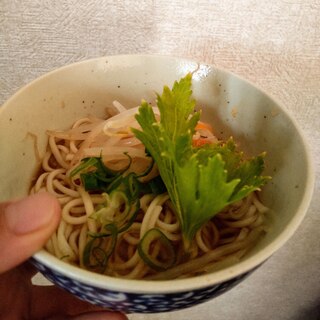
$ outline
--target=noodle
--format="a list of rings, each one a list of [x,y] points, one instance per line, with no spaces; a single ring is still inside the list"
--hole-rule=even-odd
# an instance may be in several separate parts
[[[103,272],[111,276],[133,279],[165,279],[182,278],[216,270],[236,262],[249,251],[264,230],[265,213],[269,210],[260,202],[256,193],[252,193],[244,199],[226,208],[205,224],[197,232],[187,257],[182,249],[183,245],[179,222],[176,217],[168,193],[158,195],[146,194],[140,198],[140,208],[134,222],[125,230],[117,235],[115,247],[108,260],[108,266]],[[134,137],[129,128],[137,125],[133,116],[137,109],[126,111],[123,106],[116,102],[114,106],[120,113],[107,120],[99,119],[92,116],[77,120],[69,131],[61,132],[49,131],[48,149],[42,161],[42,170],[32,188],[31,193],[46,191],[57,197],[62,207],[62,217],[59,227],[46,244],[46,250],[61,259],[85,269],[84,252],[92,234],[104,232],[103,223],[93,215],[107,201],[111,206],[104,219],[114,219],[121,214],[119,203],[108,194],[90,194],[79,184],[79,179],[70,177],[70,173],[84,157],[102,156],[105,163],[110,167],[120,170],[128,165],[129,154],[131,166],[128,172],[144,172],[150,164],[150,158],[146,157],[144,147],[139,140]],[[172,244],[177,255],[175,265],[166,271],[158,272],[152,269],[141,257],[138,251],[139,242],[150,229],[158,228]],[[165,259],[169,256],[158,241],[151,249],[151,257]],[[152,168],[151,172],[141,180],[147,180],[158,175],[156,168]],[[113,239],[109,238],[105,241],[105,246],[110,246]],[[209,137],[213,142],[216,137]]]

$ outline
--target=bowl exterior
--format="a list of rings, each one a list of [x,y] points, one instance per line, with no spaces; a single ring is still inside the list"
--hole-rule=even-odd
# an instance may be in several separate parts
[[[80,299],[99,306],[110,309],[127,313],[156,313],[173,311],[191,307],[205,302],[222,294],[231,289],[243,280],[257,268],[226,281],[199,289],[172,293],[155,294],[132,293],[116,291],[90,285],[67,276],[51,268],[33,258],[29,260],[46,278],[59,287],[69,292]]]

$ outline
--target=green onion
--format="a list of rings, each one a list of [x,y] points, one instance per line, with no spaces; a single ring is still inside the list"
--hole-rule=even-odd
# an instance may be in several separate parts
[[[99,181],[97,178],[96,174],[93,172],[89,172],[85,174],[80,174],[81,181],[86,191],[93,191],[99,189]]]
[[[110,193],[104,206],[102,206],[89,217],[94,219],[103,225],[108,225],[111,223],[117,227],[118,233],[120,233],[126,230],[130,227],[134,220],[140,208],[140,202],[138,197],[133,199],[127,196],[127,194],[123,191],[115,190]],[[114,216],[113,219],[107,218],[110,210],[118,211],[119,213]]]
[[[152,193],[157,195],[165,193],[167,190],[165,185],[160,175],[154,178],[155,179],[150,180],[148,184],[151,190],[151,194]]]
[[[154,164],[154,160],[151,156],[151,162],[150,164],[145,171],[138,175],[135,176],[139,177],[143,177],[146,176],[150,173],[153,168]],[[150,157],[149,154],[148,157]]]
[[[80,165],[71,171],[70,177],[74,177],[79,174],[80,176],[81,182],[86,191],[97,192],[103,192],[110,193],[115,190],[125,190],[125,191],[130,199],[135,199],[141,195],[140,192],[144,189],[152,192],[152,188],[148,187],[148,183],[143,183],[139,181],[139,178],[146,176],[150,173],[154,165],[154,161],[151,157],[151,162],[144,172],[138,174],[133,172],[126,174],[132,163],[132,158],[127,152],[123,153],[128,157],[129,161],[125,168],[118,171],[111,170],[111,169],[104,165],[101,157],[96,157],[86,158],[81,161]]]
[[[96,235],[91,234],[91,236],[94,236],[93,239],[88,242],[85,247],[83,254],[83,264],[88,270],[100,273],[104,273],[107,266],[107,263],[109,258],[113,252],[116,245],[118,232],[117,227],[113,224],[109,224],[104,227],[107,233],[95,234]]]
[[[71,171],[70,176],[73,177],[79,173],[88,169],[89,168],[94,167],[96,166],[98,162],[98,158],[92,157],[88,158],[86,158],[82,159],[81,164]]]
[[[168,269],[174,265],[176,260],[176,256],[174,248],[172,244],[169,239],[165,236],[166,235],[157,228],[153,228],[146,232],[141,240],[138,245],[138,252],[140,256],[147,265],[153,269],[157,271],[163,271]],[[159,253],[156,257],[153,256],[151,250],[156,244],[158,242],[161,246]]]

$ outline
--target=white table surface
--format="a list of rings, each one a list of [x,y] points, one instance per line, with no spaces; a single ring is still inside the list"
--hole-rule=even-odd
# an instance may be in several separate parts
[[[218,319],[231,320],[272,319],[281,320],[320,319],[320,188],[319,183],[320,163],[320,3],[316,0],[291,0],[275,1],[244,0],[234,1],[200,0],[196,1],[178,0],[121,1],[95,0],[86,1],[78,0],[61,1],[39,0],[0,0],[0,105],[19,88],[39,76],[53,69],[76,61],[104,55],[146,53],[187,57],[214,65],[234,72],[258,85],[286,107],[304,131],[313,152],[316,175],[316,183],[314,195],[309,211],[301,226],[287,244],[244,282],[227,293],[209,302],[186,310],[164,314],[150,315],[129,315],[130,320],[159,319]]]

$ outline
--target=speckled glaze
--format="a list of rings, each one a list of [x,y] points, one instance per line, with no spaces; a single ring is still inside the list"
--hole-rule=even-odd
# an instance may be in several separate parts
[[[36,266],[41,273],[58,286],[75,295],[81,299],[96,305],[114,310],[123,311],[127,313],[152,313],[173,311],[190,307],[206,301],[228,291],[248,276],[252,271],[246,273],[233,278],[227,281],[195,290],[186,291],[171,293],[161,293],[163,294],[153,293],[148,294],[140,293],[131,293],[106,289],[86,284],[86,282],[80,280],[76,280],[40,263],[35,259],[29,260]]]
[[[90,113],[101,117],[106,107],[116,100],[129,107],[138,106],[142,98],[151,103],[155,102],[155,91],[159,92],[165,84],[171,86],[173,82],[189,72],[193,72],[193,93],[197,103],[197,107],[202,109],[202,118],[212,124],[218,137],[225,138],[231,136],[250,154],[257,154],[266,150],[266,173],[274,178],[261,192],[262,201],[270,208],[270,230],[244,258],[241,262],[212,273],[194,278],[165,281],[126,280],[113,278],[89,272],[63,262],[43,250],[34,255],[31,261],[51,281],[82,299],[113,309],[129,312],[164,312],[189,307],[213,298],[233,287],[267,259],[287,241],[301,223],[309,204],[312,193],[314,180],[309,151],[300,130],[290,115],[275,101],[256,87],[232,74],[207,65],[184,59],[155,56],[142,56],[135,55],[104,57],[74,64],[52,72],[40,78],[23,88],[4,104],[0,111],[0,181],[7,181],[0,185],[0,201],[6,200],[27,194],[31,179],[39,165],[39,160],[45,151],[47,140],[45,133],[47,129],[65,129],[75,120]]]

